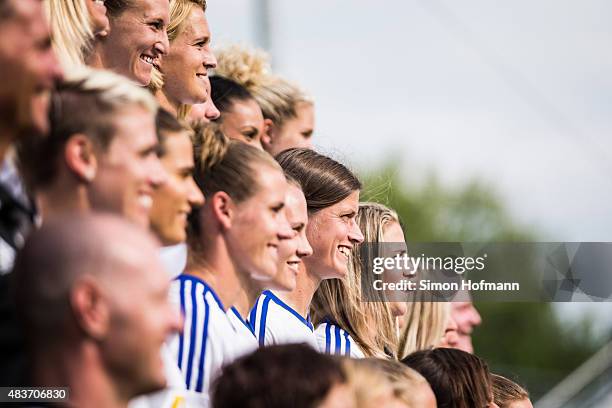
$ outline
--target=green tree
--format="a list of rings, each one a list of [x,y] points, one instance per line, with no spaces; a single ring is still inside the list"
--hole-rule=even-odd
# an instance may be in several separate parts
[[[382,168],[365,174],[362,201],[376,201],[387,205],[397,211],[402,221],[407,239],[413,242],[525,242],[537,240],[537,233],[533,228],[518,224],[512,217],[507,208],[492,187],[476,180],[451,188],[442,184],[432,172],[420,185],[406,185],[397,161]],[[586,320],[573,325],[559,321],[548,303],[512,303],[488,302],[476,304],[483,318],[483,323],[474,333],[474,343],[477,354],[486,359],[493,371],[513,378],[525,385],[536,399],[559,381],[595,352],[602,342],[593,339],[591,322]]]

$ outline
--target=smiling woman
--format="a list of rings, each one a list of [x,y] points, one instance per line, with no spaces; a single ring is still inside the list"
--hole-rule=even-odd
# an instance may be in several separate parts
[[[363,241],[363,236],[356,221],[361,184],[355,175],[342,164],[330,158],[308,149],[298,148],[285,151],[276,157],[286,175],[296,180],[303,192],[306,201],[308,216],[308,223],[306,227],[306,237],[312,248],[312,254],[303,258],[297,273],[295,289],[289,292],[270,292],[260,299],[251,313],[251,322],[262,345],[305,342],[318,348],[309,315],[310,302],[322,280],[343,277],[348,273],[349,252],[354,245]]]
[[[167,53],[169,47],[166,29],[169,21],[169,0],[106,0],[105,4],[108,12],[111,30],[108,36],[100,42],[92,57],[92,65],[98,68],[103,68],[112,70],[127,77],[144,86],[150,84],[153,67],[159,65],[161,57]]]
[[[170,20],[168,28],[168,37],[170,45],[168,55],[164,57],[160,66],[155,67],[150,87],[163,107],[179,117],[184,118],[189,110],[189,106],[206,102],[210,92],[210,84],[208,78],[208,69],[216,67],[216,60],[211,51],[210,46],[211,35],[205,14],[206,0],[171,0],[170,5]]]

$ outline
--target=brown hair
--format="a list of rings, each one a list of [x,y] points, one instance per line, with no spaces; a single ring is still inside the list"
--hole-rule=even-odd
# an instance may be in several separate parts
[[[411,354],[402,360],[404,364],[420,373],[429,383],[436,397],[438,408],[462,408],[485,407],[492,401],[492,395],[491,376],[486,362],[479,357],[457,349],[442,348],[418,351]]]
[[[507,408],[514,402],[529,399],[529,393],[524,388],[505,377],[495,374],[491,374],[492,380],[492,385],[494,401],[500,408]]]
[[[331,206],[347,198],[350,194],[361,189],[362,185],[356,176],[344,165],[328,157],[306,148],[293,148],[284,151],[277,155],[276,159],[286,174],[297,180],[305,195],[309,214],[313,214],[320,210]]]
[[[250,354],[239,359],[224,367],[222,375],[216,380],[212,390],[212,407],[257,407],[280,408],[288,407],[303,408],[317,407],[326,397],[335,384],[346,383],[347,379],[338,359],[317,352],[305,344],[290,344],[286,345],[277,345],[261,348]]]
[[[198,122],[192,126],[194,131],[193,138],[195,164],[194,179],[206,199],[219,191],[224,191],[237,203],[243,202],[257,192],[259,186],[257,176],[259,172],[257,166],[264,165],[283,172],[278,163],[268,154],[263,151],[244,143],[228,139],[219,129],[219,124]],[[201,239],[201,228],[199,211],[193,211],[189,218],[189,243],[197,246]]]
[[[364,242],[369,244],[355,246],[351,252],[351,261],[349,265],[349,274],[343,279],[331,279],[323,280],[314,295],[311,306],[311,312],[314,323],[322,323],[326,318],[331,320],[348,332],[360,347],[366,356],[375,357],[388,357],[397,358],[396,353],[398,340],[396,319],[392,315],[388,304],[382,293],[378,291],[372,291],[364,292],[363,288],[372,287],[371,274],[363,272],[363,267],[372,258],[382,256],[378,253],[374,254],[370,252],[381,249],[379,243],[383,243],[383,231],[390,224],[394,222],[399,223],[399,218],[395,212],[380,204],[372,203],[360,203],[357,218],[357,222],[364,236]],[[370,335],[370,326],[373,322],[378,326],[374,336]]]

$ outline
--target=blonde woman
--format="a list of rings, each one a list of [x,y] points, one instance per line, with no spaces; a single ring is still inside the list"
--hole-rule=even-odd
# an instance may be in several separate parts
[[[356,358],[371,357],[396,358],[398,336],[396,316],[405,313],[405,304],[386,302],[379,292],[373,292],[371,296],[379,296],[378,301],[364,302],[365,297],[362,291],[362,277],[369,279],[371,274],[363,274],[362,265],[366,257],[377,257],[382,255],[371,251],[380,251],[381,247],[373,244],[384,242],[404,242],[404,237],[397,214],[392,210],[380,204],[372,203],[360,203],[357,218],[357,222],[364,236],[365,245],[353,248],[349,273],[345,279],[335,279],[323,281],[315,294],[312,305],[313,320],[317,325],[316,334],[320,350],[329,354],[342,354]]]
[[[401,330],[397,356],[401,359],[416,351],[439,347],[457,348],[458,342],[457,325],[451,315],[450,303],[433,300],[430,295],[421,292],[414,295],[413,300],[407,303],[407,313],[399,319],[403,320],[400,325]]]
[[[44,4],[48,15],[53,35],[53,45],[57,55],[65,68],[85,65],[91,53],[94,42],[99,38],[107,36],[110,29],[104,0],[45,0]]]
[[[208,70],[216,67],[216,60],[210,48],[211,35],[208,22],[205,14],[206,8],[206,0],[171,0],[169,13],[168,38],[170,46],[168,55],[164,56],[159,66],[154,67],[149,88],[153,91],[161,106],[179,118],[184,119],[188,115],[191,105],[205,103],[210,96],[210,82],[208,76]]]
[[[305,94],[298,86],[278,76],[271,73],[268,56],[261,51],[249,49],[235,45],[215,51],[217,62],[216,74],[230,79],[245,87],[254,97],[261,108],[265,120],[266,130],[261,140],[264,149],[274,156],[283,151],[290,148],[312,148],[312,136],[314,129],[314,107],[312,99]]]
[[[359,361],[363,364],[368,365],[382,372],[386,377],[392,388],[395,400],[401,403],[408,408],[436,408],[437,405],[435,396],[427,380],[416,371],[398,361],[384,359],[368,358]]]

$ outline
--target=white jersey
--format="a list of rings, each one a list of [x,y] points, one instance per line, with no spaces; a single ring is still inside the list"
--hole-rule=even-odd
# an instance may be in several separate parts
[[[237,334],[236,341],[242,349],[242,354],[247,354],[256,350],[259,346],[258,342],[253,332],[253,328],[248,320],[244,320],[237,309],[235,307],[231,307],[227,312],[228,317]]]
[[[315,333],[318,344],[318,348],[321,353],[329,354],[342,355],[353,358],[365,358],[364,353],[348,332],[340,328],[341,327],[328,321],[325,321],[317,326]]]
[[[170,343],[170,348],[177,362],[187,389],[207,398],[209,393],[209,388],[223,366],[230,363],[242,354],[235,341],[236,333],[226,314],[223,304],[210,286],[202,280],[193,276],[182,274],[173,281],[170,290],[171,301],[178,305],[184,317],[183,331],[174,337]]]
[[[306,343],[316,350],[318,349],[313,327],[309,317],[305,318],[271,292],[267,290],[262,293],[251,312],[249,319],[254,329],[255,334],[259,342],[260,346],[277,344],[300,343]]]

